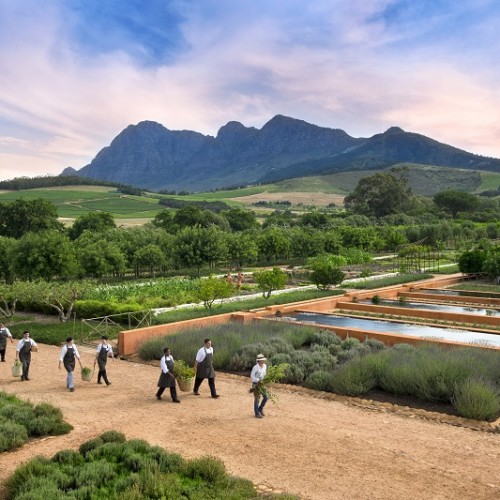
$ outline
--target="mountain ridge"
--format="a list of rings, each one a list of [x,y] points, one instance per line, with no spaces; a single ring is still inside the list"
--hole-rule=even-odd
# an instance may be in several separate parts
[[[188,130],[171,130],[154,121],[143,121],[127,127],[118,134],[107,147],[103,148],[90,163],[79,170],[68,167],[60,175],[74,175],[115,182],[120,182],[147,189],[202,191],[281,180],[288,178],[348,171],[381,169],[403,162],[426,164],[462,169],[500,171],[500,160],[473,154],[422,135],[405,131],[399,127],[394,126],[369,138],[354,138],[343,130],[317,126],[301,120],[277,114],[260,129],[248,127],[237,121],[230,121],[219,129],[215,137]]]

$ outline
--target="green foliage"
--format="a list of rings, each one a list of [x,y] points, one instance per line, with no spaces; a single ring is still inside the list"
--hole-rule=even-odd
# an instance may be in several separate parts
[[[346,208],[351,210],[355,213],[369,216],[382,217],[387,215],[404,211],[409,202],[411,194],[411,190],[407,186],[407,180],[402,176],[396,176],[389,173],[378,173],[371,176],[362,178],[352,193],[345,198],[344,203]]]
[[[456,386],[453,394],[452,401],[454,407],[463,417],[479,420],[485,420],[490,421],[496,419],[500,412],[500,400],[498,388],[491,385],[493,384],[483,381],[469,378]]]
[[[457,216],[458,212],[472,212],[478,207],[478,197],[470,193],[459,191],[449,190],[440,192],[433,196],[433,200],[436,206],[452,215],[453,219]]]
[[[258,287],[262,292],[264,298],[270,298],[272,291],[283,289],[288,281],[288,277],[285,271],[284,271],[278,267],[275,267],[271,270],[266,270],[254,273],[254,278],[256,282]]]
[[[60,410],[47,403],[42,403],[35,406],[30,403],[20,400],[16,397],[0,391],[0,452],[7,451],[18,447],[22,445],[31,437],[35,437],[51,435],[58,435],[67,433],[73,428],[63,420],[63,416]]]
[[[94,318],[119,314],[130,312],[137,312],[145,309],[143,305],[136,303],[113,302],[94,300],[77,300],[74,305],[74,310],[79,318]]]
[[[363,358],[358,358],[356,363],[342,365],[332,373],[328,385],[333,392],[344,395],[354,396],[358,396],[367,392],[376,386],[376,381],[373,372],[368,364],[363,362]]]
[[[418,281],[428,279],[432,277],[433,274],[423,273],[418,275],[414,274],[401,274],[394,276],[384,278],[369,280],[362,282],[351,283],[349,286],[356,289],[371,289],[380,288],[393,285],[406,283],[414,281]]]
[[[93,211],[86,214],[81,215],[77,217],[69,231],[70,238],[73,240],[77,239],[85,230],[90,231],[95,233],[99,232],[103,232],[108,229],[114,229],[116,226],[113,216],[109,212]]]
[[[6,486],[8,498],[41,500],[71,498],[75,499],[104,498],[111,500],[154,498],[232,499],[237,500],[262,498],[249,481],[229,476],[224,465],[219,459],[211,457],[201,457],[186,462],[179,455],[169,453],[158,447],[153,447],[141,440],[126,441],[123,435],[114,431],[110,431],[81,445],[80,452],[61,450],[51,459],[36,457],[18,468],[6,482]],[[278,498],[278,496],[266,495],[266,498]]]
[[[310,278],[312,282],[320,289],[328,289],[332,286],[340,285],[345,278],[345,275],[331,258],[336,256],[329,256],[327,255],[322,257],[316,257],[311,264],[312,272]]]
[[[465,273],[478,273],[482,272],[484,263],[486,256],[486,252],[482,249],[476,249],[474,250],[466,251],[462,253],[459,257],[458,265],[460,272]]]
[[[174,363],[174,374],[177,379],[183,380],[187,380],[191,379],[195,377],[195,372],[194,368],[190,366],[183,360],[179,360]]]
[[[233,286],[224,279],[215,277],[211,275],[209,277],[199,280],[198,285],[198,289],[195,294],[197,300],[203,302],[205,308],[210,309],[215,301],[225,299],[231,297],[234,292]]]

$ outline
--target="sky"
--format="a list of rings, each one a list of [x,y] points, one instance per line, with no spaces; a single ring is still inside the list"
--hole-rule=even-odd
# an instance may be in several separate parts
[[[78,169],[86,165],[128,125],[151,119],[171,130],[194,130],[213,137],[229,120],[259,128],[278,113],[325,127],[342,129],[354,137],[370,137],[395,125],[477,154],[500,158],[500,35],[500,2],[496,0],[43,0],[0,0],[0,180],[23,176],[58,175],[67,165]]]

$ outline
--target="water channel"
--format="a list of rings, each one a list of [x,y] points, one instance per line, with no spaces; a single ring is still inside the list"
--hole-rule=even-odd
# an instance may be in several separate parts
[[[298,313],[293,315],[283,317],[282,320],[297,321],[319,325],[324,325],[375,331],[385,333],[400,334],[423,339],[446,340],[467,344],[473,344],[500,347],[500,335],[472,331],[468,330],[444,328],[406,323],[398,323],[379,320],[339,316],[332,314],[302,313]]]
[[[496,316],[500,315],[500,311],[496,309],[479,308],[454,305],[436,304],[417,302],[406,302],[402,304],[397,300],[384,299],[377,305],[385,306],[398,307],[414,309],[419,309],[454,313],[461,314],[467,314],[483,316]],[[369,304],[373,304],[370,300],[360,301],[360,303]]]

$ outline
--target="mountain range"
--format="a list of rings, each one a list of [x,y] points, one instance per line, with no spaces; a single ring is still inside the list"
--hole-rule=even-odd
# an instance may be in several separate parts
[[[119,182],[151,190],[200,191],[270,182],[291,178],[351,171],[384,169],[396,164],[408,163],[476,170],[500,172],[500,160],[473,154],[439,142],[423,135],[407,132],[398,127],[391,127],[386,131],[368,138],[354,138],[342,130],[317,126],[298,119],[277,115],[259,129],[231,121],[221,128],[215,138],[193,131],[170,130],[157,122],[145,121],[127,127],[87,165],[79,170],[68,167],[60,175],[76,175],[101,180]]]

